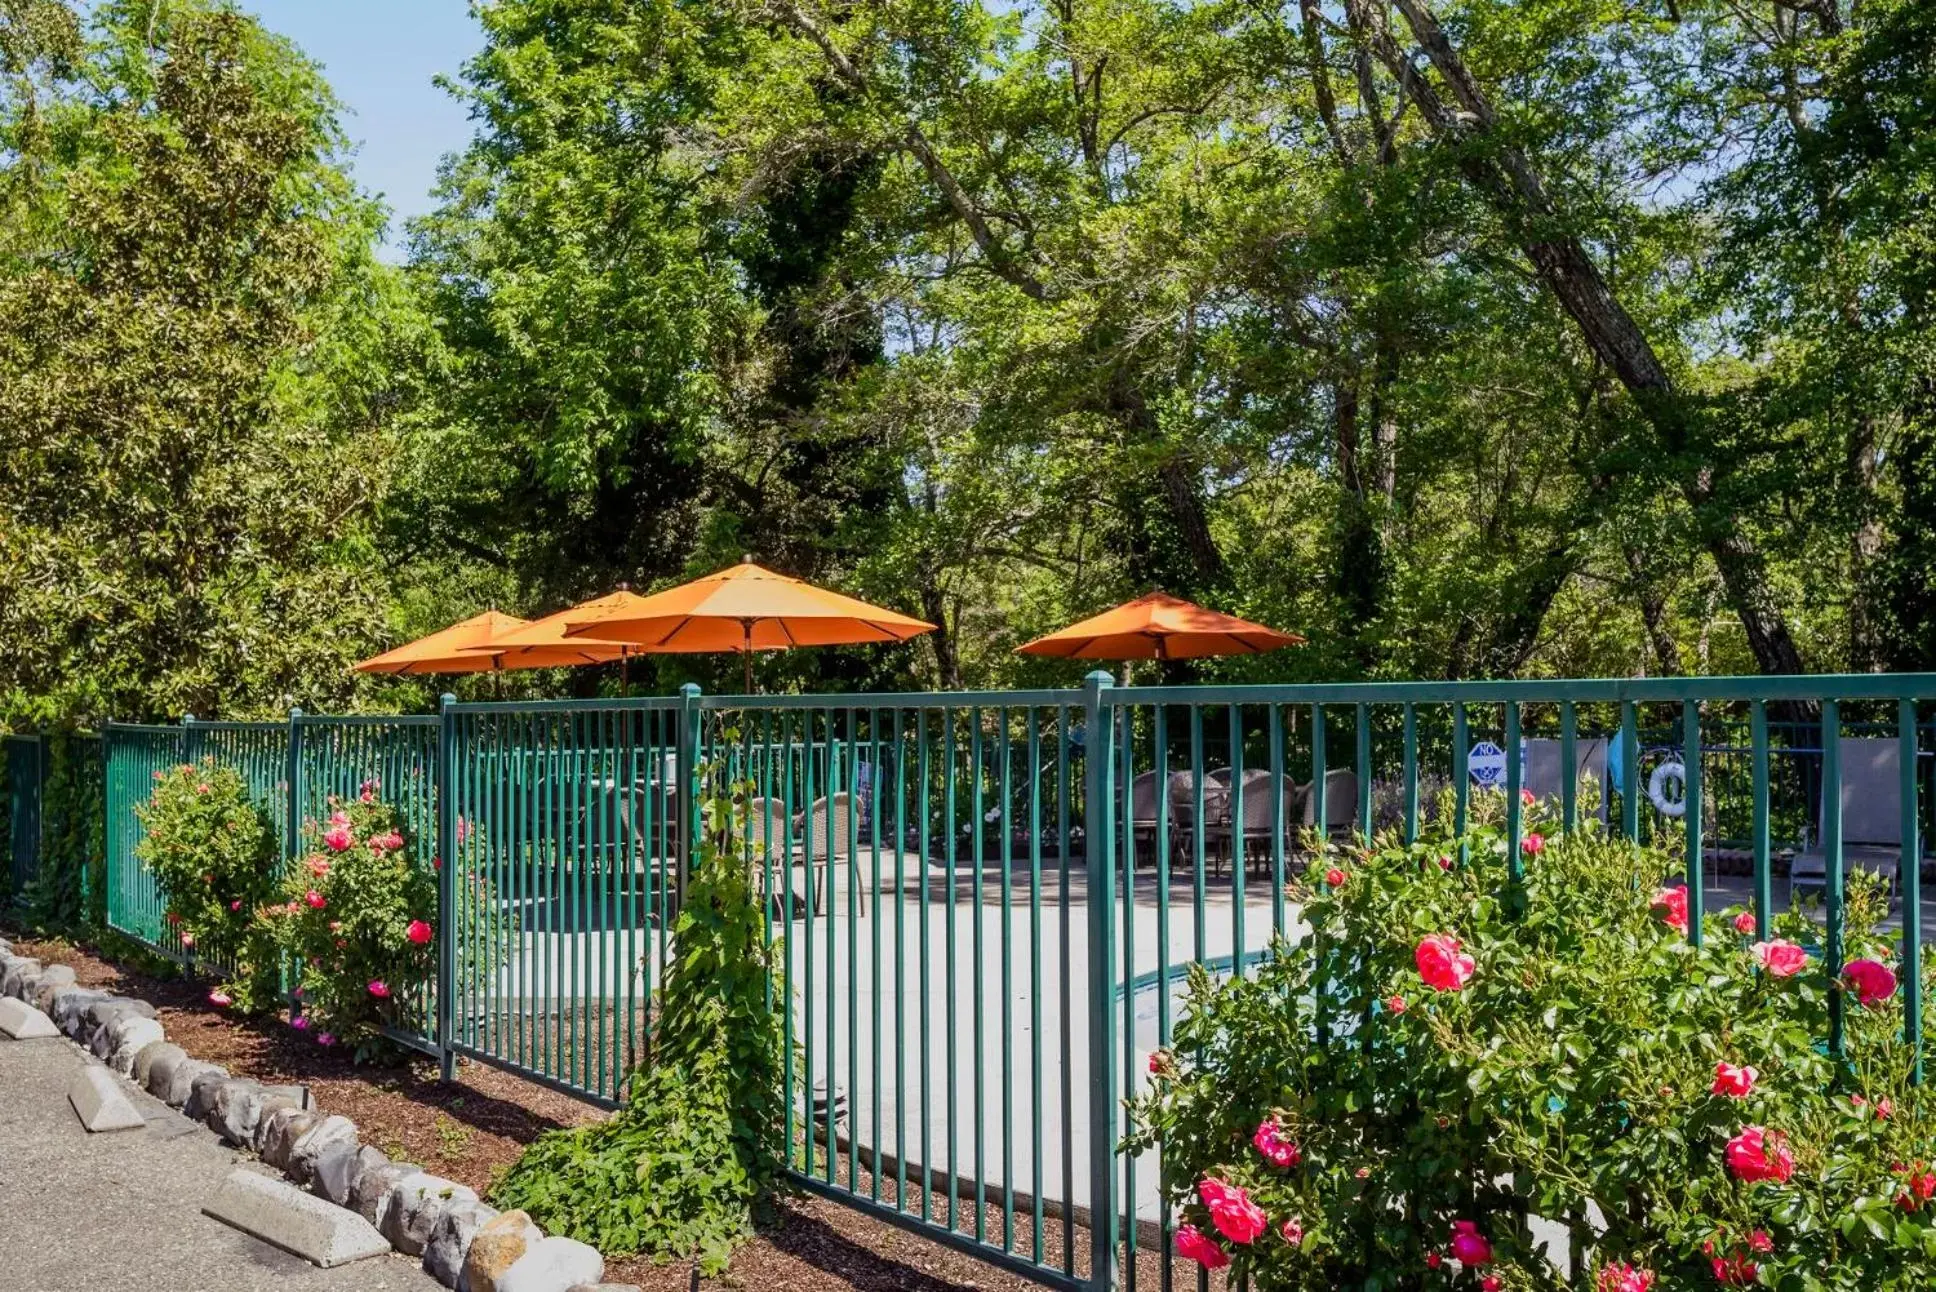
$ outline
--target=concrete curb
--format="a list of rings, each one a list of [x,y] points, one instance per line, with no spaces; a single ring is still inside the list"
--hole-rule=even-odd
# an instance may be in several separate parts
[[[67,1091],[69,1101],[85,1129],[92,1133],[138,1129],[146,1125],[145,1119],[123,1092],[112,1073],[106,1068],[90,1062],[77,1073]]]
[[[9,997],[0,1000],[0,1031],[17,1041],[60,1037],[60,1032],[46,1015],[17,999]]]
[[[284,1181],[240,1167],[228,1175],[204,1209],[204,1214],[325,1269],[388,1253],[390,1244],[359,1216],[299,1190]]]

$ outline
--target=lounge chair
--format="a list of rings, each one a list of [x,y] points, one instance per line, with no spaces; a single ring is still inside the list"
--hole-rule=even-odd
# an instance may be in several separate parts
[[[1857,868],[1886,878],[1893,893],[1899,882],[1903,846],[1901,826],[1900,747],[1895,739],[1844,737],[1839,739],[1843,854],[1845,874]],[[1818,839],[1817,847],[1794,856],[1790,869],[1790,894],[1811,890],[1826,894],[1826,855]]]
[[[1562,769],[1562,741],[1548,738],[1529,738],[1524,741],[1525,753],[1524,787],[1540,799],[1560,803],[1564,788],[1564,773]],[[1590,777],[1598,786],[1597,818],[1604,823],[1607,819],[1609,795],[1607,770],[1608,742],[1604,737],[1576,740],[1575,751],[1575,785]]]

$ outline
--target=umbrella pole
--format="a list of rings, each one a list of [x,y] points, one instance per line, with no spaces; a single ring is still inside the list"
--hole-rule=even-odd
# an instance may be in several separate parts
[[[753,621],[748,619],[743,622],[745,636],[744,647],[744,694],[749,695],[753,693],[752,663],[753,649]]]

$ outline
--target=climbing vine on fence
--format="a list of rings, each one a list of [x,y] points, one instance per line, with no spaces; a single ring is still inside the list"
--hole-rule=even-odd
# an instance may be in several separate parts
[[[780,1179],[783,1163],[783,1080],[786,1057],[779,1002],[769,999],[766,976],[775,956],[742,850],[749,785],[719,786],[703,800],[700,853],[675,928],[660,1012],[645,1066],[633,1076],[630,1101],[613,1119],[597,1126],[548,1134],[531,1146],[492,1193],[498,1206],[523,1208],[548,1229],[586,1241],[608,1254],[646,1253],[665,1259],[692,1257],[709,1276],[724,1269],[735,1247],[751,1233],[756,1207]]]

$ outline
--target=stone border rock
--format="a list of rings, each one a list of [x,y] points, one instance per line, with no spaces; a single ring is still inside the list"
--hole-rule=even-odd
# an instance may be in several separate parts
[[[369,1228],[388,1248],[420,1258],[424,1270],[444,1286],[475,1292],[569,1292],[593,1286],[624,1292],[623,1286],[601,1285],[604,1258],[591,1247],[572,1239],[545,1236],[523,1211],[499,1214],[465,1188],[360,1144],[354,1122],[315,1110],[304,1087],[266,1087],[194,1059],[166,1039],[150,1003],[75,985],[73,968],[15,955],[9,942],[0,938],[0,994],[34,1008],[40,999],[50,1025],[92,1056],[83,1082],[125,1101],[117,1077],[94,1060],[103,1060],[124,1078],[291,1178],[289,1185],[250,1170],[227,1178],[218,1197],[232,1196],[251,1218],[240,1228],[293,1251],[297,1246],[271,1234],[316,1234],[331,1240],[296,1253],[324,1267],[382,1251],[382,1247],[348,1241]],[[328,1223],[327,1211],[348,1211],[341,1225]]]

